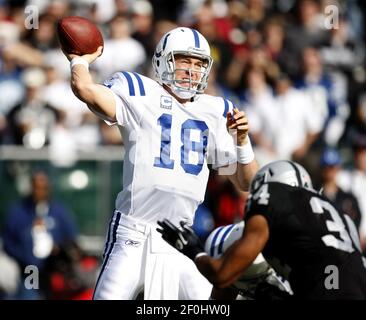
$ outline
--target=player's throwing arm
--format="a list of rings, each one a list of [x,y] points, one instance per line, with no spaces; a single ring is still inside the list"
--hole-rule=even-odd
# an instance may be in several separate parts
[[[58,35],[62,49],[65,55],[70,62],[71,74],[71,87],[74,93],[79,99],[87,104],[90,110],[103,120],[107,120],[112,122],[116,121],[115,109],[116,109],[113,92],[107,87],[94,83],[89,71],[89,64],[96,60],[102,54],[103,48],[103,39],[101,33],[94,24],[85,18],[77,17],[68,17],[60,20],[58,24]]]

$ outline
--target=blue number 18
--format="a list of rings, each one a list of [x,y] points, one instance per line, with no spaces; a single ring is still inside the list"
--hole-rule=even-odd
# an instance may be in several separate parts
[[[189,119],[182,124],[181,131],[181,140],[182,144],[181,149],[181,159],[180,164],[186,173],[197,175],[201,172],[204,161],[204,156],[206,151],[207,145],[208,127],[204,121]],[[171,137],[172,115],[168,114],[163,114],[158,119],[158,125],[162,126],[160,153],[160,157],[155,157],[154,162],[154,166],[169,169],[174,169],[174,160],[170,159]],[[189,163],[189,151],[198,152],[198,164],[193,164]],[[199,130],[200,132],[200,137],[199,141],[192,141],[190,138],[190,133],[192,129]]]

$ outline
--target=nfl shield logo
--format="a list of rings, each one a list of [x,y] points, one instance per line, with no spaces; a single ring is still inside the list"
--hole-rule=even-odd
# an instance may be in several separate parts
[[[166,109],[171,110],[172,108],[172,97],[166,96],[161,96],[160,107]]]

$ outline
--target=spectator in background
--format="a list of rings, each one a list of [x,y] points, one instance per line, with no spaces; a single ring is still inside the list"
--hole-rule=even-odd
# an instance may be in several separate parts
[[[46,273],[48,260],[55,258],[60,252],[68,251],[72,248],[76,248],[76,228],[71,215],[61,203],[51,199],[51,189],[48,175],[42,171],[36,171],[32,174],[31,181],[31,194],[18,202],[9,211],[6,218],[3,233],[4,250],[10,256],[15,259],[20,268],[22,276],[22,282],[20,283],[17,298],[22,299],[36,299],[48,297],[51,293],[49,291],[49,278],[51,270]],[[41,290],[27,290],[24,286],[24,278],[28,275],[23,272],[28,265],[33,265],[37,267],[39,271],[40,280],[39,285]]]
[[[257,29],[253,29],[247,32],[248,39],[244,48],[240,53],[236,54],[235,58],[228,68],[226,80],[229,85],[240,94],[241,89],[245,84],[246,76],[248,69],[254,69],[258,68],[262,69],[269,84],[273,83],[274,79],[276,79],[280,73],[280,70],[278,64],[272,60],[270,55],[266,48],[262,43],[261,39],[261,35]]]
[[[284,25],[284,21],[279,18],[273,18],[267,20],[264,26],[263,35],[264,33],[264,43],[266,50],[270,56],[272,60],[276,61],[276,60],[280,59],[281,55],[285,53],[283,49],[284,43],[285,34]]]
[[[8,58],[7,54],[4,53],[2,57],[0,57],[0,118],[0,144],[4,143],[5,144],[12,141],[7,141],[6,135],[6,131],[8,126],[8,121],[6,116],[9,111],[16,105],[20,103],[23,97],[24,93],[24,89],[20,81],[20,77],[21,71],[12,60]]]
[[[46,62],[44,68],[46,80],[40,92],[43,101],[52,106],[60,113],[65,122],[65,126],[71,129],[80,126],[83,121],[83,118],[88,112],[86,105],[78,100],[74,95],[67,80],[60,73],[58,69],[53,66],[51,60]]]
[[[56,18],[45,13],[40,15],[38,21],[38,27],[26,28],[25,23],[24,8],[19,7],[10,11],[8,19],[17,29],[16,33],[18,34],[18,41],[10,42],[3,48],[4,52],[8,57],[10,59],[20,67],[37,66],[38,67],[42,66],[44,55],[45,53],[58,47],[58,43],[55,31]]]
[[[321,118],[323,130],[322,135],[323,140],[321,142],[329,146],[333,146],[337,145],[345,129],[345,123],[349,115],[349,106],[347,102],[347,83],[344,77],[328,73],[324,70],[324,66],[319,51],[312,47],[308,47],[303,50],[302,59],[303,57],[303,76],[298,79],[295,83],[296,87],[304,91],[312,99],[313,114]]]
[[[307,96],[302,92],[294,88],[291,81],[287,75],[283,74],[276,79],[275,86],[277,95],[273,96],[273,94],[268,90],[266,95],[262,94],[262,98],[258,100],[258,98],[250,99],[248,109],[248,116],[251,120],[251,125],[253,139],[256,144],[256,152],[258,160],[263,165],[279,158],[298,161],[303,160],[322,129],[320,120],[311,111],[311,103]],[[254,93],[259,92],[265,83],[264,74],[257,71],[250,71],[248,78],[249,90]]]
[[[354,39],[362,40],[365,35],[365,31],[366,21],[364,15],[365,11],[365,2],[360,0],[349,0],[343,2],[343,7],[341,13],[346,17],[349,24],[349,36]],[[327,5],[329,0],[322,0],[323,4]],[[337,0],[333,0],[336,4],[337,4]]]
[[[21,70],[17,65],[10,57],[9,53],[3,51],[0,55],[0,131],[0,143],[7,143],[3,139],[7,125],[6,115],[10,110],[13,107],[20,102],[24,94],[24,91],[20,81]],[[0,50],[8,45],[17,41],[19,37],[19,32],[16,25],[8,21],[1,21],[0,17]]]
[[[98,73],[98,77],[102,79],[107,78],[109,75],[121,70],[135,71],[145,62],[146,56],[144,48],[139,42],[131,37],[131,28],[130,23],[127,17],[122,15],[116,15],[111,21],[109,25],[110,27],[110,37],[105,40],[103,54],[95,63],[95,69]]]
[[[329,36],[329,32],[324,28],[324,16],[321,11],[318,1],[314,0],[301,0],[297,2],[297,21],[287,27],[286,31],[285,50],[291,53],[286,62],[284,71],[294,78],[298,77],[301,73],[301,66],[298,62],[300,61],[303,50],[307,47],[319,47],[325,44]]]
[[[153,55],[155,47],[154,48],[153,33],[153,19],[154,17],[153,12],[153,8],[150,2],[146,0],[137,0],[132,2],[132,14],[131,19],[133,32],[132,37],[138,41],[143,45],[147,57],[151,57]]]
[[[268,162],[268,158],[276,157],[276,152],[274,148],[274,132],[278,129],[277,120],[279,116],[276,109],[272,88],[267,84],[265,74],[262,68],[256,67],[258,68],[250,68],[247,70],[246,77],[247,89],[243,92],[245,109],[249,119],[251,119],[251,133],[255,146],[256,153],[259,163],[262,165]]]
[[[283,74],[276,80],[275,86],[277,94],[275,98],[276,102],[276,112],[278,119],[277,128],[273,133],[275,142],[274,145],[278,157],[284,159],[291,159],[297,161],[303,160],[308,154],[309,150],[316,139],[317,139],[322,128],[322,123],[311,110],[311,100],[302,92],[293,87],[290,79],[287,75]]]
[[[227,87],[226,73],[230,64],[236,64],[235,59],[232,59],[233,53],[232,49],[228,45],[228,44],[221,39],[218,34],[219,32],[218,28],[217,19],[216,20],[212,5],[209,3],[205,3],[196,11],[195,18],[196,22],[194,28],[201,32],[204,37],[209,41],[211,50],[215,63],[214,65],[217,70],[215,79],[219,82],[221,87]],[[212,76],[210,73],[210,79]]]
[[[287,72],[287,64],[292,58],[293,53],[285,48],[285,35],[286,37],[285,28],[286,25],[284,17],[274,17],[269,19],[265,23],[263,32],[264,40],[264,48],[270,60],[277,64],[278,68],[282,70]]]
[[[43,52],[58,47],[58,41],[56,36],[55,38],[56,17],[52,16],[48,14],[44,13],[39,16],[39,21],[38,28],[33,29],[29,29],[25,37],[24,42],[30,46]]]
[[[323,47],[320,50],[324,65],[333,69],[344,72],[349,75],[352,75],[354,68],[360,66],[364,62],[365,56],[365,46],[359,39],[350,37],[350,29],[348,21],[343,16],[339,20],[338,28],[331,29],[331,35],[327,44]]]
[[[47,81],[43,87],[41,93],[43,101],[54,108],[57,112],[59,116],[50,135],[50,142],[55,158],[62,162],[66,157],[66,153],[71,149],[77,149],[88,150],[100,144],[101,136],[97,117],[89,113],[86,105],[76,98],[71,89],[67,81],[61,75],[59,71],[48,62],[44,69]]]
[[[366,136],[366,92],[362,92],[355,97],[356,102],[354,110],[353,115],[350,120],[351,120],[347,129],[345,137],[345,141],[347,145],[352,144],[352,142],[357,140],[361,136]]]
[[[8,132],[9,136],[8,140],[14,144],[23,145],[30,148],[39,149],[48,143],[50,134],[56,122],[58,114],[56,109],[44,102],[41,95],[41,88],[45,85],[46,79],[44,71],[39,68],[27,68],[22,74],[21,78],[26,90],[25,96],[22,102],[11,109],[7,116],[9,125]]]
[[[246,6],[246,7],[243,24],[246,25],[255,26],[259,26],[264,20],[268,13],[267,8],[267,1],[263,0],[248,0],[244,2]]]
[[[359,135],[355,140],[353,144],[354,162],[354,168],[350,170],[343,170],[339,173],[337,177],[337,181],[339,185],[342,189],[346,191],[351,192],[355,195],[357,199],[362,213],[360,227],[360,236],[362,249],[366,254],[366,199],[365,195],[366,185],[366,135]]]
[[[63,16],[67,16],[69,13],[72,5],[72,1],[59,0],[43,1],[36,0],[38,9],[40,5],[41,2],[45,5],[44,12],[50,17],[51,17],[56,20]],[[36,2],[33,0],[31,1],[27,0],[28,4],[30,4],[30,2]]]
[[[242,1],[235,0],[227,2],[227,16],[217,20],[218,33],[219,37],[229,44],[235,55],[245,55],[250,47],[253,47],[259,43],[262,37],[258,30],[258,28],[265,18],[266,10],[265,5],[265,1],[259,0],[261,1],[256,0]]]
[[[339,186],[337,182],[337,175],[341,169],[341,158],[339,153],[334,149],[327,148],[323,152],[321,156],[320,164],[321,168],[321,174],[323,193],[339,212],[349,215],[355,224],[358,231],[360,227],[361,214],[357,199],[355,197],[352,193],[346,192],[342,190]]]
[[[215,63],[214,65],[213,63],[208,81],[208,86],[206,90],[206,93],[214,96],[221,96],[232,101],[235,105],[239,106],[240,102],[238,96],[231,90],[227,87],[221,84],[217,77],[219,76],[218,68]]]

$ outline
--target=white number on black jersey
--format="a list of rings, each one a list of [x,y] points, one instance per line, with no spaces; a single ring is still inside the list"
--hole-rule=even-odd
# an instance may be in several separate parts
[[[322,237],[322,241],[326,246],[333,247],[340,250],[345,251],[350,253],[354,251],[354,247],[361,252],[361,248],[359,239],[355,225],[351,218],[344,214],[349,230],[349,234],[339,214],[335,208],[327,201],[320,199],[316,197],[311,197],[310,204],[313,212],[317,214],[323,214],[325,210],[329,212],[332,220],[326,220],[326,226],[328,231],[333,232],[339,232],[340,240],[333,235],[329,234]],[[366,259],[363,257],[363,263],[366,269]]]

